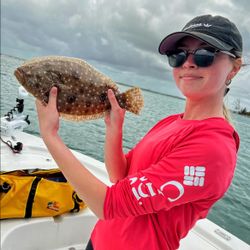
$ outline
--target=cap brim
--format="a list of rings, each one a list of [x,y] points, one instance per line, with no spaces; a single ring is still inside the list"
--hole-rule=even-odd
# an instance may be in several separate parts
[[[159,46],[159,53],[161,54],[165,54],[167,50],[168,51],[175,49],[176,45],[177,42],[181,39],[187,36],[189,36],[200,40],[203,41],[211,46],[221,50],[229,51],[233,49],[233,47],[215,38],[210,36],[203,33],[195,32],[186,32],[182,31],[180,32],[176,32],[169,35],[164,38],[161,42]]]

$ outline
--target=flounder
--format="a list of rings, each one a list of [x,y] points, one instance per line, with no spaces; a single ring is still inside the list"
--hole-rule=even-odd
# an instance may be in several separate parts
[[[108,89],[112,89],[121,108],[123,108],[138,115],[143,106],[143,98],[140,89],[135,87],[130,89],[123,93],[120,93],[118,87],[113,80],[97,70],[92,66],[82,59],[60,56],[48,56],[46,57],[40,57],[29,60],[15,70],[14,74],[21,85],[30,93],[45,104],[48,103],[50,89],[55,85],[58,89],[57,108],[61,116],[66,119],[76,121],[96,119],[104,116],[106,111],[108,111],[111,107],[107,95]]]

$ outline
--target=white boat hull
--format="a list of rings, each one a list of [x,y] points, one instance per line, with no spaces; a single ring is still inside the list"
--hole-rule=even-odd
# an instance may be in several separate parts
[[[53,218],[11,219],[1,220],[1,249],[4,250],[59,250],[80,250],[84,249],[89,239],[92,230],[97,220],[94,214],[87,208],[76,214],[67,214]],[[56,164],[46,149],[44,144],[41,138],[26,133],[20,132],[16,136],[16,140],[22,142],[24,146],[20,154],[14,154],[5,144],[1,143],[1,170],[8,171],[22,168],[25,169],[33,169],[34,167],[44,169],[56,168]],[[213,250],[217,249],[228,250],[250,250],[250,246],[225,230],[207,219],[204,219],[197,222],[196,226],[189,232],[188,236],[181,241],[180,250]],[[103,163],[80,153],[72,151],[75,155],[90,171],[107,184],[110,185]]]

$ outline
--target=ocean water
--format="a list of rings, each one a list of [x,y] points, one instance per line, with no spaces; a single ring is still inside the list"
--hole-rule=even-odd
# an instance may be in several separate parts
[[[208,216],[209,219],[235,235],[250,244],[250,185],[249,181],[250,175],[250,118],[234,114],[233,115],[234,124],[240,136],[241,141],[236,171],[233,181],[228,191],[223,198],[214,205]],[[127,112],[124,127],[124,135],[123,139],[124,147],[124,151],[127,151],[134,146],[157,121],[171,114],[182,112],[184,107],[184,101],[180,99],[160,94],[147,91],[143,91],[145,106],[139,117]],[[105,135],[105,125],[103,119],[78,123],[61,120],[60,134],[69,147],[99,160],[103,162],[103,151]],[[15,106],[15,102],[18,92],[19,85],[13,74],[14,69],[24,61],[18,58],[1,55],[1,116]],[[25,100],[25,114],[28,114],[32,124],[25,131],[39,136],[38,125],[34,102],[34,97],[28,96]],[[129,88],[125,86],[120,86],[121,90]]]

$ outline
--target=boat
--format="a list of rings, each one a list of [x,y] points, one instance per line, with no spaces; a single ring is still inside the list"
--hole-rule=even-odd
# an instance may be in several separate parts
[[[80,250],[84,250],[90,237],[91,232],[97,220],[96,216],[93,214],[89,208],[85,208],[77,213],[68,213],[54,217],[47,217],[23,219],[4,219],[0,220],[1,234],[1,250],[7,250]],[[20,89],[17,104],[11,111],[1,118],[1,171],[9,171],[21,169],[34,169],[34,167],[41,169],[53,169],[58,167],[47,150],[45,145],[40,137],[24,131],[29,124],[29,118],[23,114],[24,106],[25,91]],[[203,219],[198,221],[194,227],[185,238],[181,240],[179,250],[213,250],[217,249],[226,250],[250,250],[250,246],[218,225],[207,219]],[[111,185],[103,163],[93,158],[73,150],[73,154],[96,176],[108,185]],[[6,143],[3,143],[7,141],[12,143],[12,151]]]

